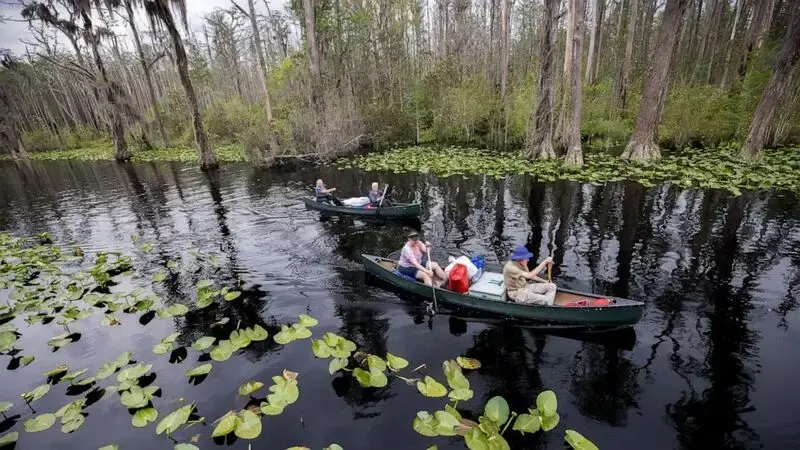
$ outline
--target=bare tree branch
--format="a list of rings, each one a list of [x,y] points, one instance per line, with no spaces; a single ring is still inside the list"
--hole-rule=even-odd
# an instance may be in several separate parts
[[[152,68],[158,61],[166,55],[166,51],[162,51],[159,55],[155,57],[152,61],[147,64],[148,69]]]
[[[243,15],[249,19],[249,13],[247,12],[239,5],[233,0],[231,0],[231,2]]]
[[[86,69],[82,67],[71,61],[68,61],[69,65],[62,64],[53,59],[48,56],[41,53],[36,53],[37,56],[63,69],[78,73],[88,78],[93,81],[96,79],[94,75]]]

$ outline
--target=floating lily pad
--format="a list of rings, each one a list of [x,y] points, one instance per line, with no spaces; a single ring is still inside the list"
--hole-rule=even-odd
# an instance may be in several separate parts
[[[405,359],[394,355],[390,353],[387,353],[386,358],[388,368],[394,372],[396,372],[408,366],[409,362]]]
[[[141,364],[137,364],[137,365],[129,367],[123,370],[119,373],[117,377],[117,381],[121,383],[128,381],[133,381],[137,380],[146,374],[152,368],[152,364],[145,365]]]
[[[14,444],[18,440],[19,436],[18,432],[14,431],[0,436],[0,448],[9,447]]]
[[[235,430],[238,419],[238,417],[235,412],[230,411],[219,419],[212,433],[212,437],[220,437],[225,436],[231,433]]]
[[[81,414],[79,414],[67,421],[63,421],[62,424],[61,431],[68,434],[75,431],[82,426],[85,422],[85,417]]]
[[[62,364],[48,371],[44,372],[44,376],[48,378],[55,377],[61,374],[62,374],[66,373],[69,369],[69,368],[66,364]]]
[[[24,427],[26,432],[37,432],[44,431],[52,427],[56,420],[56,416],[51,413],[46,413],[35,416],[29,419],[24,422]]]
[[[216,340],[214,337],[204,336],[195,341],[192,345],[193,348],[199,351],[203,351],[209,348],[213,345]]]
[[[156,430],[156,434],[163,434],[161,433],[171,434],[178,430],[181,426],[187,423],[189,418],[194,410],[194,404],[189,404],[175,410],[162,419],[158,424]]]
[[[21,394],[21,396],[28,404],[41,398],[49,392],[50,388],[50,384],[44,384],[37,387],[31,391]]]
[[[332,375],[338,371],[347,367],[348,360],[345,358],[332,358],[329,364],[328,371]]]
[[[131,421],[133,426],[139,428],[146,427],[148,424],[156,421],[158,417],[158,411],[154,408],[150,407],[137,410],[132,417]]]
[[[0,414],[4,413],[12,407],[13,407],[13,403],[6,401],[0,401]]]
[[[538,394],[536,401],[537,408],[542,416],[547,417],[554,415],[557,411],[557,398],[554,392],[550,390],[546,390]]]
[[[298,317],[298,324],[304,327],[311,327],[315,326],[319,324],[318,320],[308,315],[304,314],[300,314]]]
[[[573,430],[568,429],[565,433],[565,441],[569,444],[572,449],[577,450],[599,450],[597,446],[590,441],[579,433]]]
[[[258,415],[248,409],[240,411],[234,432],[236,436],[242,439],[255,439],[261,434],[262,428],[261,420]]]
[[[115,444],[110,444],[99,448],[98,450],[119,450],[119,446]]]
[[[198,450],[200,449],[196,446],[192,444],[186,443],[179,443],[175,445],[173,450]]]
[[[264,328],[257,324],[253,326],[255,327],[245,329],[245,332],[251,341],[262,341],[268,338],[268,332]]]
[[[232,345],[240,349],[246,348],[251,342],[245,331],[235,330],[231,332],[229,339]]]
[[[487,403],[484,410],[484,415],[497,424],[503,424],[508,420],[510,413],[509,405],[503,397],[499,396],[494,396]]]
[[[208,288],[212,286],[213,286],[214,282],[212,280],[206,279],[202,279],[204,280],[199,280],[196,285],[197,290],[198,289]]]
[[[160,271],[155,273],[152,276],[152,281],[155,282],[160,282],[165,280],[166,278],[166,274],[163,272]]]
[[[212,369],[212,364],[207,363],[186,371],[185,373],[187,377],[198,377],[203,375],[207,375]]]
[[[228,360],[237,349],[230,341],[226,340],[222,340],[217,343],[212,349],[210,353],[211,358],[215,361],[221,362]]]
[[[442,397],[447,395],[447,389],[430,376],[425,376],[424,380],[417,382],[417,388],[419,392],[428,397]]]
[[[473,370],[481,367],[481,362],[476,359],[458,356],[456,359],[458,365],[465,369]]]
[[[556,427],[560,421],[560,417],[558,413],[554,413],[553,415],[547,416],[541,416],[542,424],[542,431],[550,431]]]
[[[239,291],[231,291],[224,294],[224,300],[229,302],[235,300],[241,296],[241,292]]]
[[[243,396],[249,395],[263,387],[264,383],[256,381],[248,381],[241,385],[238,390],[239,394]]]

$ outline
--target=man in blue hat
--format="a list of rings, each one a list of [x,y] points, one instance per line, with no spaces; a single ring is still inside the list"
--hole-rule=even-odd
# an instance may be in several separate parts
[[[533,304],[547,306],[553,305],[557,288],[555,284],[546,281],[538,276],[541,271],[553,262],[552,257],[547,257],[533,270],[528,271],[528,262],[534,256],[525,246],[518,246],[512,253],[503,270],[503,275],[508,297],[519,304]]]

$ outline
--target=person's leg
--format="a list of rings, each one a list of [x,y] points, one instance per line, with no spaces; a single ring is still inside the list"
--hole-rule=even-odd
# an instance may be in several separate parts
[[[433,286],[433,281],[429,275],[420,270],[418,270],[416,274],[416,278],[420,281],[429,286]]]
[[[438,263],[434,262],[431,262],[431,268],[436,276],[438,278],[444,281],[448,280],[447,279],[447,275]]]
[[[554,304],[556,289],[555,284],[549,283],[533,283],[526,286],[527,296],[531,301],[531,302],[537,304],[550,306]]]
[[[328,199],[334,204],[337,206],[343,206],[343,204],[341,200],[336,197],[332,195],[328,195]]]

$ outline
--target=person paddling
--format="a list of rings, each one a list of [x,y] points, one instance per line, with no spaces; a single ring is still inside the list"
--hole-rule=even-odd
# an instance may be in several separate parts
[[[344,204],[337,198],[331,194],[336,191],[336,188],[326,188],[322,179],[317,179],[315,189],[316,202],[329,202],[334,204],[338,206],[342,206]]]
[[[547,257],[533,270],[528,271],[528,262],[534,256],[525,246],[518,246],[512,253],[508,261],[503,268],[503,275],[508,297],[517,303],[543,305],[550,306],[554,304],[557,286],[539,277],[539,273],[554,262],[551,257]],[[535,281],[529,284],[528,281]]]
[[[447,276],[438,263],[430,261],[430,268],[427,268],[422,264],[424,255],[431,250],[431,245],[429,242],[423,243],[419,241],[419,234],[415,231],[411,231],[408,235],[408,240],[401,251],[398,263],[398,271],[402,274],[420,281],[429,286],[433,285],[434,281],[446,282]]]
[[[370,205],[374,207],[391,207],[391,202],[384,194],[380,189],[378,182],[372,182],[371,189],[368,193],[368,197],[370,201]]]

